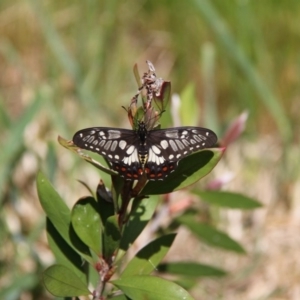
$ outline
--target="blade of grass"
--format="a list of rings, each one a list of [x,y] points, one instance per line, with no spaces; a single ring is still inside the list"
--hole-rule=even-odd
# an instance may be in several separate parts
[[[221,45],[226,51],[228,55],[237,65],[241,70],[259,96],[264,105],[265,105],[272,115],[277,125],[282,138],[285,142],[289,142],[292,137],[292,128],[287,116],[279,100],[272,92],[269,87],[265,84],[263,79],[251,63],[234,39],[225,23],[213,6],[212,2],[205,0],[193,0],[194,4],[206,21],[211,27]]]
[[[72,56],[65,46],[61,37],[59,33],[54,26],[51,20],[44,9],[42,2],[35,0],[29,0],[36,13],[40,25],[45,38],[50,48],[56,57],[57,60],[65,71],[66,71],[73,80],[78,93],[83,105],[89,110],[92,111],[96,110],[97,106],[97,100],[94,96],[89,89],[84,88],[83,84],[84,80],[82,72],[80,66]],[[106,109],[103,105],[102,109]]]
[[[27,108],[25,112],[13,125],[7,135],[6,142],[2,146],[0,154],[0,166],[1,164],[0,173],[0,191],[2,191],[7,180],[10,178],[11,166],[14,162],[14,160],[17,155],[22,148],[23,144],[23,133],[24,129],[28,124],[34,117],[38,112],[40,110],[42,101],[42,97],[40,93],[36,93],[36,97],[31,105]],[[3,195],[3,193],[0,194]]]

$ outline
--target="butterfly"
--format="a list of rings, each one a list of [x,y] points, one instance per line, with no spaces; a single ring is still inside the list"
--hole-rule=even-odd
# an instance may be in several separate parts
[[[211,147],[215,145],[217,141],[217,136],[212,130],[199,127],[179,127],[164,129],[154,129],[148,130],[145,123],[142,121],[137,123],[137,129],[133,130],[117,128],[101,127],[95,127],[83,129],[75,133],[73,137],[73,143],[78,147],[98,153],[107,159],[112,169],[127,180],[139,180],[142,176],[146,176],[148,180],[163,180],[177,167],[179,160],[198,150]]]

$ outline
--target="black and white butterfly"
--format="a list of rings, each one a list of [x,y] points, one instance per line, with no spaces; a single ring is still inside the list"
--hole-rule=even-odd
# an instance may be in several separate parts
[[[172,172],[174,171],[177,166],[179,160],[198,150],[211,147],[215,145],[217,141],[217,137],[215,133],[209,129],[198,127],[180,127],[164,129],[151,130],[147,130],[145,123],[141,121],[138,123],[137,130],[132,130],[116,128],[99,127],[87,128],[76,132],[73,138],[73,143],[80,148],[89,150],[98,153],[107,159],[110,164],[112,169],[118,173],[127,180],[137,180],[146,174],[147,180],[162,180]]]

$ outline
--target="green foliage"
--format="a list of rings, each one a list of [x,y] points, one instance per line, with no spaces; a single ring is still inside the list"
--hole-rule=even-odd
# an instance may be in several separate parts
[[[121,217],[121,212],[117,215],[111,210],[112,215],[103,219],[100,212],[104,203],[101,197],[97,200],[90,196],[82,198],[76,202],[71,212],[43,174],[39,173],[37,180],[37,187],[41,203],[48,217],[48,224],[47,228],[49,244],[59,264],[49,268],[44,272],[43,279],[45,286],[49,292],[56,296],[65,297],[87,295],[91,292],[87,287],[88,270],[93,267],[98,273],[98,280],[102,287],[93,292],[97,299],[104,293],[108,299],[115,299],[113,290],[104,290],[105,285],[118,270],[125,269],[119,274],[119,278],[109,282],[118,288],[130,299],[140,299],[145,297],[149,299],[192,299],[186,290],[174,283],[161,278],[150,275],[154,271],[176,275],[183,280],[183,285],[193,286],[195,282],[191,279],[206,276],[213,276],[218,277],[226,275],[226,271],[212,266],[200,264],[195,262],[161,263],[175,239],[176,234],[169,234],[163,235],[150,242],[134,255],[124,268],[124,257],[132,244],[151,219],[156,208],[158,198],[135,199],[128,217]],[[176,220],[184,225],[202,241],[212,246],[221,248],[243,254],[244,250],[239,244],[224,233],[207,224],[197,222],[192,214],[185,213]],[[224,200],[230,204],[230,196],[225,192]],[[256,207],[247,203],[246,208],[250,209]],[[121,224],[119,220],[126,220],[125,225]],[[86,263],[77,264],[81,260]],[[161,184],[156,180],[157,186]],[[222,198],[222,192],[218,196]],[[213,168],[214,164],[209,167]]]
[[[259,202],[246,196],[241,194],[222,191],[196,191],[196,194],[200,196],[202,200],[214,205],[216,205],[222,207],[241,209],[253,209],[258,208],[262,206]]]
[[[197,277],[196,278],[203,276],[213,276],[220,277],[226,275],[227,273],[220,269],[207,265],[201,264],[194,262],[179,262],[175,263],[164,263],[159,265],[158,268],[159,271],[173,274],[177,274],[183,276]]]
[[[159,182],[155,182],[149,181],[146,185],[141,192],[142,194],[151,195],[169,193],[177,190],[182,189],[196,182],[202,178],[209,173],[221,158],[223,153],[223,149],[213,149],[211,150],[203,150],[192,154],[183,159],[179,162],[178,166],[175,171],[170,174],[164,181]]]
[[[143,275],[137,275],[135,276],[130,276],[118,279],[119,280],[112,281],[112,283],[119,287],[130,299],[135,300],[144,299],[155,300],[159,299],[164,300],[175,299],[183,299],[192,300],[193,298],[181,287],[174,283],[158,277]]]
[[[53,265],[46,270],[43,274],[43,281],[46,287],[53,295],[61,297],[68,297],[71,295],[75,297],[80,296],[89,295],[90,293],[85,283],[80,280],[71,270],[62,265]]]
[[[36,200],[34,185],[36,171],[42,169],[64,198],[59,197],[51,188],[45,193],[40,189],[40,201],[46,207],[48,243],[58,263],[73,271],[83,281],[87,280],[84,261],[95,264],[95,252],[103,250],[102,239],[95,238],[96,232],[87,235],[81,226],[80,213],[85,223],[91,212],[90,224],[95,228],[92,211],[101,213],[100,235],[105,227],[105,221],[114,214],[114,207],[97,194],[93,199],[101,208],[100,212],[91,205],[86,206],[88,213],[84,214],[84,205],[70,210],[61,203],[78,199],[64,199],[77,189],[74,178],[81,178],[87,173],[80,161],[71,158],[54,142],[58,134],[70,138],[76,130],[87,125],[119,126],[124,124],[125,115],[121,107],[137,87],[127,69],[136,61],[141,65],[146,58],[150,59],[172,79],[173,89],[185,99],[201,102],[201,114],[196,114],[194,103],[184,102],[182,113],[183,121],[201,123],[221,133],[232,117],[243,110],[248,110],[250,117],[243,143],[249,141],[266,143],[265,133],[286,142],[269,151],[284,154],[276,159],[275,184],[271,187],[273,195],[278,195],[274,202],[288,204],[298,175],[299,163],[294,161],[298,150],[297,139],[291,140],[292,127],[295,133],[299,125],[298,108],[298,43],[297,22],[300,9],[299,1],[239,1],[230,3],[222,0],[206,1],[149,1],[143,2],[132,0],[124,2],[84,1],[65,2],[52,1],[47,4],[36,0],[12,2],[5,0],[1,2],[1,29],[0,48],[2,76],[0,82],[0,121],[2,145],[0,155],[1,224],[0,229],[2,247],[0,299],[18,299],[28,293],[39,297],[42,292],[39,275],[48,263],[46,248],[41,237],[45,222]],[[151,197],[140,202],[139,213],[130,214],[129,221],[124,226],[118,257],[122,257],[154,214],[159,198]],[[253,209],[259,205],[245,196],[213,191],[200,191],[198,185],[193,192],[211,208]],[[259,168],[268,168],[269,157],[263,157],[268,144],[261,149],[258,144],[249,162],[246,151],[239,152],[243,167],[238,176],[241,182],[258,177]],[[151,182],[144,190],[144,194],[178,190],[170,181],[166,190],[163,183],[157,189]],[[213,53],[209,70],[199,58],[208,45]],[[101,172],[101,177],[108,186],[111,172],[102,160],[101,165],[107,171]],[[208,112],[206,99],[215,99],[213,110]],[[164,126],[172,126],[171,118],[168,113]],[[219,220],[210,220],[209,224],[219,226]],[[30,272],[23,266],[27,261],[31,267]],[[210,126],[213,114],[218,119]],[[213,160],[221,155],[213,151]],[[185,187],[195,181],[184,182]],[[200,162],[204,159],[198,153]],[[201,169],[196,175],[203,174]]]
[[[238,253],[245,253],[245,250],[235,241],[226,234],[222,232],[207,224],[196,222],[193,217],[188,215],[178,218],[178,221],[182,224],[188,227],[198,238],[212,246],[219,247],[228,250],[234,251]]]

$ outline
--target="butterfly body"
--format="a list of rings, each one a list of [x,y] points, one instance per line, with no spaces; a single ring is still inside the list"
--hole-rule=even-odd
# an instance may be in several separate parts
[[[165,129],[151,130],[147,130],[146,126],[144,122],[139,122],[136,130],[132,130],[116,128],[99,127],[87,128],[79,131],[74,135],[73,140],[74,144],[81,148],[95,152],[105,157],[108,161],[112,169],[116,171],[127,180],[137,180],[146,174],[148,180],[162,180],[175,170],[179,160],[198,150],[211,147],[217,142],[217,137],[214,132],[208,129],[199,127],[181,127]]]

